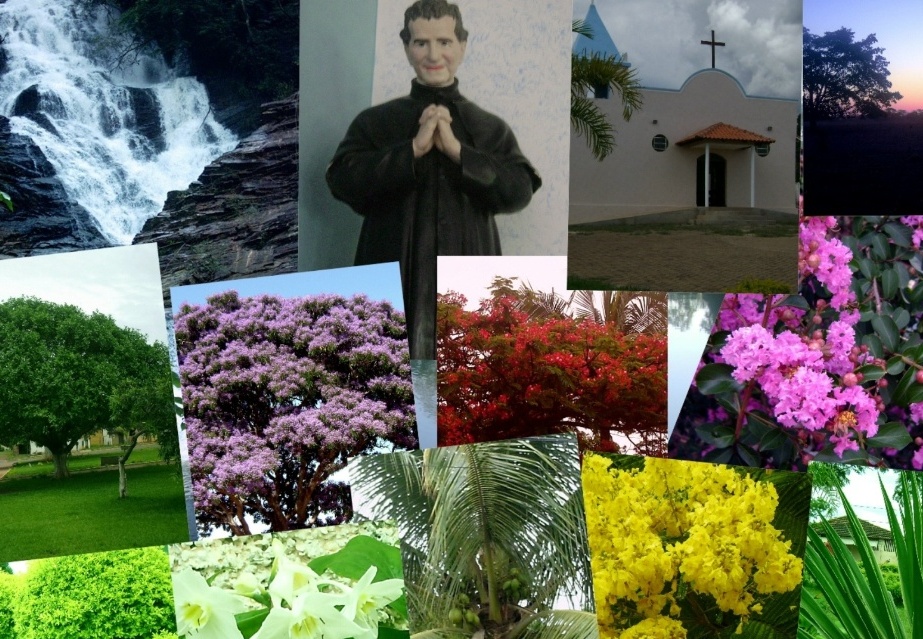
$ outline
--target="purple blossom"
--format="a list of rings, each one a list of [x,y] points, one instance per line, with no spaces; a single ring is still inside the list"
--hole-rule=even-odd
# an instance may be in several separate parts
[[[329,481],[330,476],[345,466],[348,456],[418,447],[404,315],[386,302],[374,302],[361,295],[348,299],[333,294],[287,299],[271,295],[243,298],[231,291],[210,297],[205,305],[182,307],[175,320],[197,520],[203,534],[218,526],[239,535],[250,533],[244,514],[276,531],[344,521],[349,509],[349,492]]]

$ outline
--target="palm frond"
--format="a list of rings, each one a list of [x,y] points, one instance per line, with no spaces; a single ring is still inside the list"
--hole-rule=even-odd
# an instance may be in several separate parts
[[[590,149],[596,159],[601,160],[611,154],[615,147],[615,140],[612,126],[593,101],[583,95],[571,92],[571,124],[578,136],[585,138]]]
[[[518,625],[511,629],[507,639],[595,639],[599,637],[599,631],[596,614],[591,612],[564,610],[549,610],[539,614],[525,617]]]
[[[608,86],[612,91],[617,93],[622,103],[622,116],[625,121],[629,121],[634,111],[641,108],[643,100],[637,75],[637,70],[627,67],[616,60],[614,56],[602,56],[597,54],[588,57],[572,55],[572,65],[571,90],[572,94],[586,95],[589,91],[602,86]]]
[[[586,21],[581,19],[577,19],[572,21],[572,32],[578,35],[582,35],[588,38],[592,39],[594,36],[592,29]]]

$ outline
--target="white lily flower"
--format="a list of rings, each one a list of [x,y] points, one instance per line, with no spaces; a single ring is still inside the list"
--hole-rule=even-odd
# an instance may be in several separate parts
[[[172,576],[178,634],[189,639],[244,639],[237,626],[234,615],[249,610],[245,600],[234,594],[209,585],[199,573],[188,568]]]
[[[318,592],[306,592],[295,597],[291,610],[279,606],[272,608],[259,630],[251,639],[349,639],[358,637],[367,630],[353,622],[334,606],[342,604],[342,595]]]
[[[347,594],[347,602],[343,609],[343,613],[363,628],[363,634],[356,635],[354,639],[375,639],[378,635],[378,621],[383,607],[396,600],[403,594],[404,586],[404,579],[390,579],[372,583],[377,571],[377,566],[370,566],[364,575],[353,587],[351,592]]]

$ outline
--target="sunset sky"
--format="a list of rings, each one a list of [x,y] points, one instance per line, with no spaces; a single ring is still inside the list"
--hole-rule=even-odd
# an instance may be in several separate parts
[[[920,27],[923,22],[923,3],[919,0],[886,0],[876,3],[854,0],[804,0],[804,25],[813,33],[818,35],[844,27],[854,30],[857,41],[874,32],[878,40],[877,45],[885,49],[883,54],[890,62],[892,88],[904,96],[894,107],[904,110],[923,109],[923,47],[919,35]]]

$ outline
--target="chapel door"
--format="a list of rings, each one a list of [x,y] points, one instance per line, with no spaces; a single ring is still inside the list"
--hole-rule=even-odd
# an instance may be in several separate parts
[[[721,156],[710,152],[709,163],[710,174],[709,179],[709,207],[726,207],[726,160]],[[705,206],[705,197],[704,193],[705,183],[704,177],[705,169],[705,153],[697,158],[696,187],[696,206]]]

